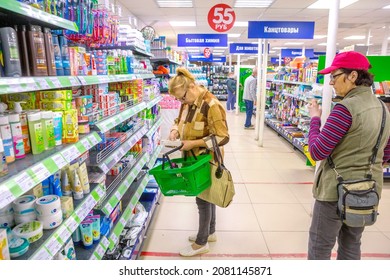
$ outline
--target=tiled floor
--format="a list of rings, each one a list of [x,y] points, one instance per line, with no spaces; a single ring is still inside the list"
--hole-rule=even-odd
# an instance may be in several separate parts
[[[308,232],[311,220],[310,213],[313,201],[311,190],[314,174],[314,168],[305,166],[306,160],[300,152],[294,151],[291,145],[269,128],[264,129],[264,147],[259,147],[254,139],[254,130],[243,130],[244,114],[228,113],[228,122],[231,139],[229,143],[225,148],[225,164],[232,172],[235,183],[236,193],[233,204],[225,209],[217,208],[217,242],[209,243],[211,249],[209,253],[191,258],[181,258],[177,252],[184,247],[189,245],[188,236],[197,232],[198,216],[194,197],[161,197],[159,206],[146,238],[141,258],[146,260],[177,259],[306,259]],[[390,184],[386,182],[380,207],[380,215],[376,224],[367,228],[363,236],[362,245],[362,253],[363,259],[390,259]]]

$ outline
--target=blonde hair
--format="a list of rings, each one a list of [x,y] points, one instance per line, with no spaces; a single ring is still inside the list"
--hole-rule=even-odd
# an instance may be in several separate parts
[[[168,84],[169,92],[170,93],[175,93],[177,89],[182,88],[187,89],[191,83],[196,84],[195,79],[195,78],[186,68],[180,67],[181,68],[177,68],[176,72],[177,74],[174,78],[170,79]]]

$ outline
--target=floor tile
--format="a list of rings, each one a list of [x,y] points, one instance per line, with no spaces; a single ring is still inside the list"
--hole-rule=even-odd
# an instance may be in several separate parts
[[[255,213],[251,204],[239,204],[234,202],[226,208],[221,208],[217,207],[216,219],[217,221],[217,231],[260,231],[260,229]]]
[[[297,203],[299,202],[289,188],[289,186],[285,184],[246,184],[247,189],[252,203],[257,204],[262,203],[266,204],[267,203]]]
[[[295,254],[299,255],[300,254],[306,254],[308,245],[308,232],[294,232],[285,231],[281,232],[264,232],[263,234],[267,244],[270,253],[273,258],[293,258]]]

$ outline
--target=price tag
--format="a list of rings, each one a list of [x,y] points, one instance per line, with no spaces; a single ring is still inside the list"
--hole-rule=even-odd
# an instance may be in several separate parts
[[[71,232],[74,232],[79,225],[77,221],[72,217],[70,217],[65,221],[64,225],[66,225]]]
[[[121,225],[122,224],[124,227],[126,225],[126,221],[122,216],[119,221]]]
[[[40,249],[34,254],[33,259],[36,260],[48,260],[52,259],[52,257],[43,246],[41,249]]]
[[[57,164],[58,168],[61,169],[65,166],[67,165],[67,163],[61,154],[57,154],[53,156],[52,157],[53,161]]]
[[[74,86],[79,86],[79,83],[76,77],[68,77],[71,85]],[[82,77],[79,77],[80,81]]]
[[[41,79],[39,79],[38,82],[40,89],[49,89],[50,87],[46,80],[43,78]]]
[[[101,187],[97,187],[95,190],[97,194],[98,194],[100,198],[104,196],[105,192],[104,191]]]
[[[50,254],[54,256],[60,249],[62,246],[57,239],[54,238],[50,240],[46,245],[47,250],[51,253]]]
[[[83,139],[80,141],[83,146],[88,150],[91,148],[91,145],[88,139],[84,138],[86,139]]]
[[[56,232],[58,232],[58,236],[63,243],[65,243],[67,241],[71,234],[67,229],[65,226],[61,225],[58,231]]]
[[[47,168],[41,163],[37,165],[31,168],[31,169],[36,176],[40,182],[42,181],[51,175],[51,174]]]
[[[88,210],[89,208],[88,213],[96,204],[96,202],[92,196],[88,196],[88,197],[85,201],[85,203]]]
[[[96,139],[96,135],[94,134],[90,136],[89,139],[93,146],[94,146],[99,143],[98,139]]]
[[[56,88],[60,88],[63,87],[59,79],[57,78],[51,77],[49,78],[51,82],[55,85]]]
[[[106,250],[99,244],[97,249],[96,251],[100,258],[101,256],[101,259],[104,255]]]
[[[70,146],[70,151],[72,156],[71,157],[71,161],[75,159],[80,156],[80,152],[77,148],[76,146],[72,146],[71,148]]]
[[[89,260],[100,260],[100,255],[98,259],[98,255],[97,252],[96,252],[92,254]]]
[[[122,198],[122,194],[118,192],[117,191],[115,195],[119,202]]]
[[[101,242],[104,247],[104,248],[108,248],[110,242],[109,241],[106,237],[103,237],[102,241]]]
[[[108,203],[107,204],[104,208],[105,209],[107,213],[111,213],[113,211],[113,207]]]
[[[219,32],[225,32],[229,30],[233,27],[235,20],[236,16],[234,11],[229,5],[220,3],[214,6],[209,10],[208,17],[208,22],[211,28],[216,31]]]
[[[35,186],[36,184],[34,181],[27,172],[23,172],[23,173],[15,178],[15,181],[18,186],[25,192],[29,190]]]
[[[0,208],[2,208],[10,203],[16,199],[16,197],[8,190],[10,189],[0,188]]]
[[[112,233],[111,239],[114,244],[118,244],[117,243],[119,239],[118,236],[116,236],[115,232],[113,235]]]
[[[82,203],[76,211],[77,212],[75,212],[78,217],[82,220],[87,216],[89,212],[93,207],[89,208],[87,204],[88,203]]]
[[[100,169],[106,174],[109,170],[109,169],[105,163],[103,163],[99,165]]]

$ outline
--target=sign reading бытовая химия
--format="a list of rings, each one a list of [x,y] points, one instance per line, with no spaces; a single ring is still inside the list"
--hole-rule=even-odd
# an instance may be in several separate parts
[[[228,35],[226,34],[178,34],[178,47],[227,47],[228,45]]]
[[[313,39],[314,35],[314,22],[305,22],[299,21],[295,22],[289,21],[248,21],[248,38],[278,39]]]

